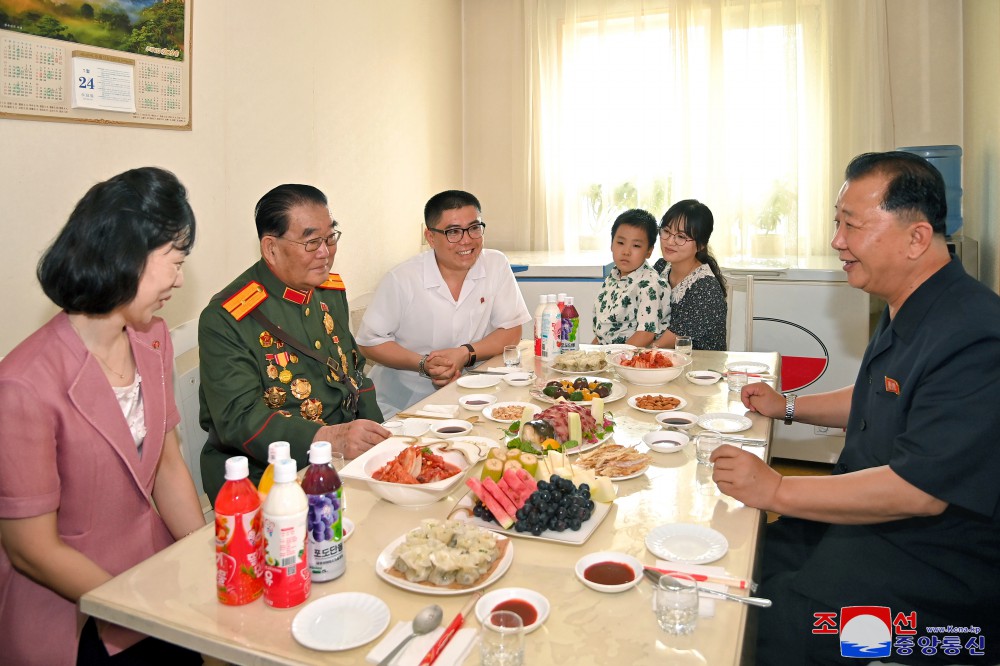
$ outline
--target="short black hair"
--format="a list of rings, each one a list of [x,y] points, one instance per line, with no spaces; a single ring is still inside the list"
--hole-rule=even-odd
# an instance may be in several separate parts
[[[652,248],[655,244],[658,231],[657,223],[655,217],[647,211],[642,209],[631,209],[624,212],[617,217],[612,225],[611,234],[611,239],[613,240],[619,228],[623,225],[636,227],[644,231],[647,235],[649,248]]]
[[[93,186],[76,205],[66,224],[39,261],[36,274],[44,292],[55,304],[67,312],[101,316],[134,299],[149,253],[168,243],[188,254],[195,242],[195,218],[186,195],[186,190],[173,173],[156,167],[144,167],[127,171]]]
[[[262,239],[265,235],[282,236],[287,232],[289,224],[289,213],[292,208],[301,205],[316,204],[328,207],[328,201],[326,195],[316,187],[310,185],[296,184],[282,184],[269,191],[257,202],[254,212],[258,238]],[[336,228],[337,222],[331,219]]]
[[[938,169],[923,157],[904,151],[872,152],[856,156],[845,169],[845,180],[852,181],[877,173],[884,175],[889,181],[880,207],[884,210],[908,219],[919,214],[931,224],[934,233],[944,235],[946,231],[947,203],[944,179]]]
[[[468,206],[474,206],[481,216],[482,209],[479,201],[473,194],[460,190],[448,190],[437,194],[430,198],[425,205],[424,212],[425,224],[427,228],[434,228],[445,211],[459,209]]]

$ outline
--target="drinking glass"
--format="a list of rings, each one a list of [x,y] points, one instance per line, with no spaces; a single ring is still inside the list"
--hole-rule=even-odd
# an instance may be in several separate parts
[[[521,353],[518,345],[508,345],[504,347],[503,354],[503,359],[505,364],[508,368],[519,366],[521,361]]]
[[[745,370],[730,369],[727,373],[727,383],[729,391],[741,392],[743,387],[748,383],[748,376]]]
[[[677,336],[675,342],[675,352],[689,356],[692,354],[693,346],[693,342],[691,336]]]
[[[404,426],[403,422],[398,420],[390,420],[383,423],[383,427],[390,431],[392,436],[399,436],[403,434]]]
[[[696,581],[689,576],[682,574],[674,574],[660,578],[658,586],[654,592],[655,611],[658,624],[666,633],[674,635],[684,635],[692,633],[695,629],[697,624],[699,608],[698,586]]]
[[[331,463],[335,470],[339,472],[343,469],[346,463],[344,455],[342,452],[331,452]]]
[[[699,435],[695,439],[695,444],[696,456],[698,463],[712,467],[713,465],[709,460],[712,454],[718,447],[722,445],[723,441],[719,433],[710,431]]]
[[[480,658],[482,666],[522,666],[524,662],[524,627],[520,616],[510,611],[493,611],[486,618],[482,625],[480,633]]]

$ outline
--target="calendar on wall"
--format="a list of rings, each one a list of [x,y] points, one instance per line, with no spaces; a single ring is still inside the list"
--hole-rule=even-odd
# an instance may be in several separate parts
[[[60,4],[38,0],[0,0],[0,119],[46,120],[191,130],[191,18],[193,0],[66,0]]]

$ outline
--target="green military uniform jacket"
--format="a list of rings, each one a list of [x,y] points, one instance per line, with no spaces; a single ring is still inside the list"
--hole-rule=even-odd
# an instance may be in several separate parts
[[[210,433],[200,459],[205,491],[213,502],[224,481],[225,460],[237,454],[249,457],[251,478],[256,484],[267,465],[268,444],[275,441],[288,441],[299,467],[306,465],[309,446],[319,427],[352,421],[355,417],[348,406],[351,390],[342,379],[349,378],[357,382],[359,399],[358,417],[382,422],[372,383],[362,376],[365,363],[348,328],[349,312],[344,285],[337,274],[309,293],[286,287],[261,259],[213,298],[199,319],[200,387],[200,425]],[[324,364],[282,342],[251,315],[254,310],[324,357],[332,357],[347,374],[336,375]]]

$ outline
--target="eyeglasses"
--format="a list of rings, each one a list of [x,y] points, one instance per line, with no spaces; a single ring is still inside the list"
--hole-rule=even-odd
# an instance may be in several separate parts
[[[304,246],[307,252],[316,252],[322,243],[329,247],[336,246],[343,232],[337,230],[332,232],[329,236],[314,238],[303,242],[290,239],[279,236],[273,236],[274,238],[298,244]]]
[[[684,245],[694,240],[694,239],[683,234],[675,234],[665,230],[660,230],[659,235],[662,242],[671,242],[680,245]]]
[[[444,235],[449,243],[459,243],[467,232],[470,239],[479,239],[484,236],[486,225],[484,222],[477,222],[464,229],[455,227],[442,230],[434,228],[429,228],[430,231],[436,233]]]

